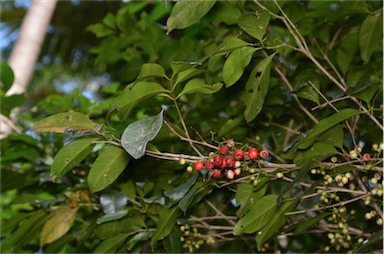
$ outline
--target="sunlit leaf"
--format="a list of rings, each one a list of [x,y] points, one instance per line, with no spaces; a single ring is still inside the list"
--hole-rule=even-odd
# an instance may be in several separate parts
[[[99,138],[81,138],[83,139],[76,140],[68,144],[61,149],[59,151],[54,158],[50,173],[54,180],[63,176],[67,173],[74,167],[87,157],[92,150],[95,145],[95,141]]]
[[[162,126],[163,122],[163,115],[164,109],[158,115],[139,120],[136,121],[128,125],[124,131],[121,138],[121,143],[123,147],[133,158],[138,159],[144,156],[146,149],[147,143],[155,138],[160,130]]]
[[[105,148],[98,157],[92,166],[89,173],[87,178],[89,187],[92,193],[94,193],[104,189],[114,182],[123,171],[127,165],[130,159],[129,155],[122,148],[112,145]]]
[[[240,185],[236,193],[236,202],[241,205],[236,214],[239,217],[243,217],[245,213],[249,211],[249,210],[253,205],[253,203],[262,198],[264,195],[267,189],[268,185],[264,185],[259,189],[255,191],[255,188],[253,184],[249,184],[245,183]]]
[[[146,63],[141,66],[140,72],[136,81],[136,82],[151,77],[157,77],[168,78],[165,73],[165,72],[164,68],[161,65],[153,63]]]
[[[214,93],[218,91],[222,88],[223,84],[219,82],[211,85],[212,84],[207,84],[205,80],[203,79],[196,78],[191,80],[186,84],[184,88],[176,98],[178,98],[183,95],[188,94],[195,93],[210,94]]]
[[[227,87],[228,87],[232,86],[235,82],[239,80],[243,73],[245,68],[250,62],[253,54],[256,50],[256,48],[252,47],[243,47],[233,51],[229,56],[225,62],[223,68],[223,80],[226,86]]]
[[[240,17],[238,21],[238,25],[247,33],[251,36],[255,38],[261,42],[265,33],[269,23],[270,17],[269,13],[265,11],[260,11],[255,15],[251,15],[247,14]]]
[[[73,224],[77,214],[78,208],[71,208],[66,205],[58,208],[52,211],[52,217],[46,221],[40,235],[40,246],[43,246],[52,242],[58,239],[64,235],[69,231]]]
[[[64,133],[67,129],[76,130],[96,130],[96,124],[91,121],[87,116],[81,113],[75,112],[69,112],[67,113],[59,113],[48,117],[41,120],[34,124],[33,130],[37,132],[53,132]]]
[[[175,29],[183,29],[188,27],[200,21],[200,19],[206,15],[216,2],[216,0],[207,1],[203,0],[187,1],[189,0],[183,0],[176,3],[173,8],[170,16],[167,21],[167,33],[169,33]]]
[[[123,193],[119,192],[118,193],[112,194],[102,194],[100,197],[100,204],[102,205],[103,211],[106,214],[112,214],[124,209],[127,204],[128,198]]]

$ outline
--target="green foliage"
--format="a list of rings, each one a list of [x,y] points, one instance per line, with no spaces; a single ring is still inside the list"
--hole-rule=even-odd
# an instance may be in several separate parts
[[[382,4],[367,1],[347,2],[310,1],[306,2],[238,1],[193,1],[183,0],[175,3],[132,1],[122,4],[117,11],[106,11],[104,18],[87,29],[97,43],[91,50],[96,68],[111,74],[110,84],[99,91],[97,98],[87,99],[78,88],[70,95],[52,94],[40,99],[31,110],[19,115],[21,125],[28,131],[8,137],[1,142],[2,160],[1,172],[2,186],[2,251],[11,252],[79,252],[89,253],[114,252],[216,252],[323,252],[372,251],[382,248],[379,235],[382,223],[382,82]],[[222,175],[217,178],[207,165],[216,156],[233,157],[237,148],[247,152],[252,147],[260,150],[257,160],[245,158],[236,167],[219,169]],[[4,96],[12,81],[12,72],[7,65],[1,64],[1,97],[9,101],[2,111],[6,116],[16,106],[24,102],[20,98]],[[203,169],[190,174],[196,160],[206,164]],[[221,144],[230,146],[230,153],[224,156],[218,151]]]

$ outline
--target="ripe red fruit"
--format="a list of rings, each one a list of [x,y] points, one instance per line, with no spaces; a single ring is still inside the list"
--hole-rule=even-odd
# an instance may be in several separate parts
[[[237,160],[242,160],[244,157],[244,151],[240,150],[242,149],[238,149],[235,151],[234,158]]]
[[[214,158],[214,165],[217,167],[221,166],[222,162],[223,162],[223,158],[221,156],[217,156],[215,157]]]
[[[253,160],[257,159],[259,154],[257,149],[255,148],[250,148],[248,152],[249,157],[252,161]]]
[[[264,149],[260,152],[260,157],[264,159],[268,157],[269,155],[269,154],[268,150]]]
[[[194,168],[194,169],[199,171],[200,170],[202,169],[204,165],[203,164],[201,161],[197,161],[196,163],[195,161]]]
[[[230,150],[228,146],[227,145],[223,145],[219,147],[219,152],[224,155],[229,153],[229,149]]]
[[[227,170],[225,173],[226,177],[229,179],[233,179],[234,177],[234,171],[232,170]]]
[[[204,166],[207,168],[212,169],[214,166],[213,162],[209,160],[207,160],[204,162]]]
[[[220,177],[221,173],[222,172],[218,169],[214,169],[212,172],[212,177],[216,178]]]
[[[228,159],[224,158],[222,160],[222,164],[221,162],[220,168],[223,168],[224,169],[228,167],[227,160]]]
[[[227,165],[228,168],[232,168],[234,167],[236,162],[235,158],[231,157],[227,157],[226,159]]]

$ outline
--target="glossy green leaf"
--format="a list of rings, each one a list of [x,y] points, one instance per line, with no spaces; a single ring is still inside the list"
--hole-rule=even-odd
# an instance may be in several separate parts
[[[180,83],[189,79],[193,77],[202,73],[203,73],[203,70],[197,69],[193,67],[191,67],[187,69],[179,72],[177,75],[176,82],[175,80],[174,87],[175,87]]]
[[[186,195],[182,198],[178,204],[178,205],[183,212],[185,213],[188,208],[191,204],[193,202],[194,198],[198,191],[202,189],[204,185],[200,182],[198,182],[190,189]]]
[[[180,241],[181,235],[182,237],[180,230],[178,226],[174,226],[171,232],[168,236],[164,238],[162,242],[165,249],[167,253],[182,253],[182,242]]]
[[[337,124],[359,113],[359,111],[354,109],[343,109],[329,117],[325,118],[320,121],[319,122],[300,143],[298,147],[300,149],[305,149],[311,146],[315,141],[318,136],[325,131]]]
[[[239,217],[243,217],[245,213],[247,213],[249,210],[253,205],[253,203],[260,199],[265,195],[268,185],[266,184],[257,190],[255,190],[256,188],[252,185],[254,184],[241,184],[238,188],[237,192],[236,193],[236,202],[241,205],[236,214]]]
[[[255,119],[258,114],[259,114],[263,107],[264,101],[269,88],[269,84],[271,65],[274,54],[259,62],[253,70],[250,75],[248,80],[246,84],[245,93],[245,103],[246,107],[244,113],[245,118],[248,123]]]
[[[277,195],[267,195],[256,201],[252,205],[249,210],[236,224],[234,228],[234,235],[239,235],[243,234],[252,233],[258,231],[265,226],[274,215],[276,207]]]
[[[186,84],[184,88],[176,98],[177,99],[181,96],[187,94],[195,93],[210,94],[214,93],[218,91],[222,88],[223,84],[219,82],[216,83],[211,85],[212,84],[206,84],[205,80],[203,79],[196,78],[191,80]]]
[[[160,212],[156,230],[153,235],[151,239],[151,247],[153,250],[155,246],[157,241],[161,240],[165,237],[169,235],[173,227],[175,226],[179,212],[179,207],[177,206],[172,207],[174,208],[170,208],[164,207]]]
[[[127,126],[122,135],[121,139],[121,143],[123,147],[133,158],[138,159],[144,156],[146,149],[147,143],[155,138],[160,130],[163,124],[163,115],[164,109],[158,115],[139,120],[132,123]]]
[[[357,83],[349,87],[346,93],[364,101],[368,104],[370,103],[373,97],[383,89],[382,83],[382,79],[372,75],[373,76],[365,77],[361,77]]]
[[[134,107],[139,103],[144,100],[161,93],[167,93],[168,91],[159,84],[155,82],[141,81],[132,86],[132,85],[126,87],[122,93],[122,94],[115,98],[110,105],[109,114],[116,110],[117,110],[117,114],[119,118],[123,120],[127,118]]]
[[[66,113],[59,113],[48,117],[41,120],[34,124],[33,130],[37,132],[52,132],[63,133],[67,130],[96,130],[96,124],[89,119],[87,115],[81,113],[75,112],[70,112]]]
[[[77,212],[79,208],[71,208],[66,205],[58,208],[52,211],[52,215],[45,223],[40,235],[40,245],[41,247],[54,241],[60,238],[68,232],[72,226],[76,217]]]
[[[121,233],[139,230],[147,227],[142,216],[129,216],[128,218],[124,218],[120,220],[116,221],[104,222],[106,223],[98,224],[95,228],[95,234],[98,238],[103,239],[103,240],[108,238],[112,235],[120,234]]]
[[[227,88],[228,87],[232,86],[236,81],[238,81],[243,74],[246,66],[250,63],[253,54],[256,50],[256,48],[252,47],[243,47],[233,51],[229,56],[225,62],[223,68],[223,80]]]
[[[244,15],[239,18],[238,23],[239,27],[242,29],[251,36],[255,38],[261,42],[265,34],[269,23],[270,17],[269,13],[265,11],[260,11],[253,15],[247,15],[249,14]]]
[[[53,161],[50,173],[54,180],[62,177],[83,160],[87,157],[92,150],[95,145],[95,141],[99,138],[83,138],[74,141],[68,144],[61,149],[59,151],[56,155]]]
[[[98,157],[92,166],[89,173],[87,178],[89,187],[92,193],[100,191],[104,189],[114,182],[123,171],[127,165],[130,159],[129,155],[121,147],[113,146],[112,145],[105,148]]]
[[[4,93],[6,93],[12,85],[14,80],[14,74],[12,70],[9,65],[5,62],[0,62],[0,85],[3,90]],[[4,105],[2,102],[2,106]]]
[[[102,194],[100,197],[100,204],[102,205],[103,211],[106,214],[112,214],[124,209],[126,207],[128,199],[124,194],[125,193],[117,192],[119,193],[111,194]]]
[[[116,253],[116,250],[123,244],[130,234],[124,233],[122,234],[114,235],[109,238],[105,240],[100,244],[99,244],[93,252],[94,253]]]
[[[243,47],[249,46],[253,45],[251,43],[247,42],[236,37],[230,37],[225,40],[219,45],[215,51],[215,55],[224,55],[230,53],[230,52]]]
[[[262,247],[265,242],[272,236],[278,232],[280,232],[279,230],[285,223],[287,219],[286,215],[284,214],[292,210],[296,201],[293,199],[284,202],[280,208],[273,215],[273,216],[266,224],[256,235],[256,241],[258,250],[261,250]]]
[[[183,198],[187,193],[191,187],[195,183],[199,173],[195,173],[188,181],[181,185],[173,189],[166,191],[163,192],[165,196],[171,199],[172,204],[177,202]]]
[[[382,36],[383,38],[383,16],[382,12],[378,12],[377,14],[373,15],[368,15],[361,26],[359,36],[359,42],[361,54],[361,58],[366,62],[368,62],[374,52],[378,50],[382,49],[383,41]]]
[[[141,66],[140,72],[136,81],[137,82],[150,77],[162,77],[168,79],[168,77],[166,76],[164,68],[161,65],[153,63],[146,63]]]
[[[124,210],[119,210],[119,211],[112,213],[106,214],[103,216],[97,219],[96,223],[98,224],[102,224],[103,223],[112,221],[119,220],[124,217],[128,214],[128,211]]]
[[[295,235],[300,234],[310,227],[318,222],[324,218],[331,215],[333,213],[327,213],[323,212],[308,220],[304,221],[298,225],[294,231],[294,233]]]
[[[206,15],[216,2],[216,0],[209,1],[201,0],[190,1],[186,0],[183,0],[176,3],[173,8],[170,16],[167,21],[167,33],[169,33],[175,29],[183,29],[188,27],[200,21],[200,19]]]
[[[128,250],[132,250],[136,244],[140,241],[144,241],[150,239],[153,234],[153,232],[141,232],[137,234],[128,241],[127,246]]]
[[[36,239],[41,229],[47,218],[46,214],[41,210],[30,214],[28,218],[22,221],[18,228],[10,235],[9,235],[4,239],[2,239],[1,246],[2,253],[17,253],[19,249],[23,246],[28,244],[34,239]]]

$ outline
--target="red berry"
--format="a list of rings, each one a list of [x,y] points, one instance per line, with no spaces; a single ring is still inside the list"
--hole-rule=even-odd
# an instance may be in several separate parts
[[[234,177],[234,171],[232,170],[227,170],[225,174],[228,179],[233,179]]]
[[[227,157],[229,158],[226,158],[227,166],[228,168],[232,168],[234,167],[236,162],[235,158],[231,157]]]
[[[223,168],[224,169],[228,167],[227,160],[228,159],[224,158],[222,160],[222,164],[221,162],[220,168]]]
[[[207,160],[204,162],[204,166],[207,168],[212,169],[214,166],[213,162],[209,160]]]
[[[363,158],[363,160],[367,161],[368,160],[372,157],[371,156],[369,153],[365,153],[362,158]]]
[[[194,169],[199,171],[200,170],[202,169],[204,165],[203,164],[201,161],[197,161],[196,163],[195,161],[194,168]]]
[[[223,145],[219,147],[219,149],[220,153],[224,155],[229,153],[229,147],[227,145]]]
[[[257,149],[255,148],[250,148],[248,152],[249,156],[250,159],[253,160],[257,159],[258,158],[258,154],[259,154]]]
[[[260,152],[260,157],[264,159],[268,157],[269,155],[269,154],[268,150],[264,149]]]
[[[242,149],[238,149],[235,151],[234,158],[237,160],[242,160],[244,157],[244,151],[240,150]]]
[[[214,165],[217,167],[221,166],[222,162],[223,162],[223,158],[220,156],[216,156],[214,159]]]
[[[220,177],[221,173],[222,172],[218,169],[214,169],[212,172],[212,177],[216,178]]]

